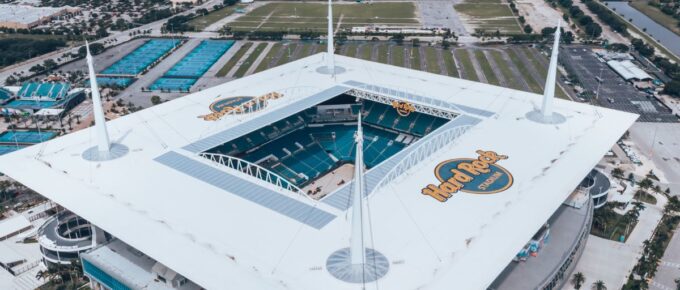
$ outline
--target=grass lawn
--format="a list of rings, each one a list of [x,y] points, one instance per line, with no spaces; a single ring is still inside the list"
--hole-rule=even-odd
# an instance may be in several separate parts
[[[403,67],[405,66],[404,59],[404,47],[399,45],[395,46],[393,46],[391,52],[392,65]]]
[[[591,234],[603,238],[615,241],[620,241],[620,237],[624,234],[624,242],[636,226],[637,222],[634,222],[628,225],[627,225],[625,221],[624,216],[616,213],[612,213],[612,218],[608,219],[604,221],[604,227],[600,223],[603,221],[595,221],[593,226],[591,229]],[[603,208],[597,210],[605,210]]]
[[[454,5],[454,9],[463,15],[463,21],[470,23],[473,27],[485,30],[491,32],[498,30],[505,33],[517,33],[522,31],[518,21],[510,8],[508,3],[503,2],[502,4],[500,0],[467,0],[466,2]]]
[[[503,58],[501,52],[493,50],[489,52],[498,66],[506,81],[509,87],[513,89],[522,90],[523,88],[520,81],[516,77],[510,69],[507,62]]]
[[[538,93],[542,93],[542,87],[538,83],[531,75],[527,68],[516,53],[512,50],[508,49],[507,52],[511,60],[521,73],[522,77],[527,83],[531,92]]]
[[[628,2],[629,4],[656,22],[677,34],[680,35],[680,26],[678,26],[679,21],[671,16],[664,13],[658,8],[648,4],[648,1],[635,0],[637,1]]]
[[[475,53],[475,57],[480,65],[488,83],[495,85],[499,85],[500,83],[485,55],[483,50],[476,50]]]
[[[248,50],[252,45],[254,43],[250,42],[245,42],[239,49],[223,67],[217,72],[216,76],[221,77],[223,77],[227,75],[235,65]]]
[[[540,56],[533,53],[530,48],[522,48],[522,49],[536,69],[539,73],[539,74],[543,76],[547,76],[547,67],[542,64],[538,59],[538,57],[543,57],[542,55]],[[570,99],[567,94],[562,88],[558,86],[556,89],[555,94],[556,97],[561,99],[570,100]],[[541,82],[542,82],[546,81],[542,79]]]
[[[269,64],[272,60],[272,59],[276,57],[282,48],[282,44],[280,42],[276,42],[270,49],[266,56],[258,66],[255,71],[256,73],[265,70],[269,68]]]
[[[424,47],[426,63],[427,63],[427,71],[431,73],[440,74],[441,74],[441,72],[437,51],[434,47],[431,47],[427,46],[429,47]]]
[[[343,55],[351,57],[356,57],[358,46],[357,44],[345,44],[344,46],[348,47],[347,48],[344,53]]]
[[[277,66],[287,63],[293,60],[292,55],[297,47],[298,44],[294,43],[291,43],[282,47],[285,50],[283,54],[279,60],[276,65]]]
[[[371,59],[372,45],[368,44],[364,45],[359,48],[359,53],[358,57],[365,60],[369,60]]]
[[[643,191],[639,191],[635,193],[634,198],[635,199],[640,201],[646,203],[654,205],[657,203],[657,199],[652,195]]]
[[[458,49],[454,51],[455,57],[459,60],[463,70],[465,79],[475,81],[479,81],[478,77],[475,70],[470,58],[468,51],[464,49]]]
[[[199,31],[203,31],[207,27],[220,20],[232,14],[238,6],[228,6],[211,12],[206,15],[197,17],[189,21],[188,24],[194,28]]]
[[[327,5],[320,3],[269,3],[253,10],[249,13],[240,17],[230,24],[233,30],[244,30],[248,31],[255,30],[258,25],[262,24],[258,30],[309,30],[324,31],[326,27],[326,21]],[[411,25],[420,23],[415,13],[415,5],[409,2],[371,3],[356,3],[334,4],[333,11],[335,24],[342,17],[341,26],[388,25]]]
[[[453,59],[453,55],[451,51],[449,50],[443,50],[442,53],[445,65],[448,72],[448,75],[454,77],[460,77],[459,73],[455,64],[455,60]]]
[[[270,44],[265,42],[263,43],[258,44],[252,52],[240,66],[235,73],[234,76],[239,78],[244,76],[248,70],[253,64],[257,59],[265,48]]]
[[[312,51],[313,45],[312,43],[306,43],[302,44],[302,50],[301,48],[300,55],[296,58],[303,58],[307,56],[311,55]]]
[[[388,49],[387,44],[386,44],[383,43],[378,46],[377,54],[378,52],[377,60],[378,62],[386,64],[388,63],[388,57],[389,57],[388,53]]]
[[[421,70],[420,56],[419,49],[418,47],[411,47],[409,56],[410,58],[410,64],[412,69]]]

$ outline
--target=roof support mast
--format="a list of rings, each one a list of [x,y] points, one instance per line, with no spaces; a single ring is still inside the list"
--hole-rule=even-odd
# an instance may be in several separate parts
[[[536,108],[525,115],[528,119],[538,123],[547,124],[560,124],[566,121],[566,118],[562,115],[554,111],[554,98],[556,86],[559,45],[561,30],[561,22],[559,19],[554,34],[554,41],[551,54],[549,67],[543,94],[542,103],[540,108]]]
[[[549,67],[544,90],[543,101],[541,111],[544,119],[548,119],[553,117],[553,108],[557,71],[557,64],[558,58],[559,42],[561,31],[560,27],[562,22],[559,19],[555,32],[554,42],[551,55]]]
[[[108,154],[110,150],[110,142],[105,122],[105,118],[100,94],[93,65],[93,60],[89,48],[89,44],[86,40],[86,48],[87,56],[86,54],[92,98],[94,118],[95,120],[95,126],[97,142],[97,147],[100,154]]]
[[[364,239],[363,203],[362,201],[364,196],[363,175],[364,164],[363,159],[363,135],[361,119],[361,112],[358,115],[358,127],[355,138],[356,146],[354,181],[354,191],[352,205],[352,223],[350,251],[351,257],[351,264],[354,265],[360,266],[362,271],[365,264],[365,252],[366,254]]]
[[[333,23],[332,0],[328,0],[328,26],[327,49],[327,65],[328,71],[332,74],[330,75],[335,75],[334,50],[334,38]]]

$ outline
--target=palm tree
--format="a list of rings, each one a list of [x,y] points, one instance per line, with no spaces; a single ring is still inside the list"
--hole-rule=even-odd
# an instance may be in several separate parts
[[[594,282],[592,286],[593,289],[596,290],[607,290],[607,288],[602,280],[597,280],[599,281]]]
[[[680,290],[680,278],[674,280],[676,285],[676,290]]]
[[[581,288],[584,281],[585,281],[585,277],[582,272],[578,272],[574,274],[571,281],[574,286],[574,288],[578,290],[579,289]]]

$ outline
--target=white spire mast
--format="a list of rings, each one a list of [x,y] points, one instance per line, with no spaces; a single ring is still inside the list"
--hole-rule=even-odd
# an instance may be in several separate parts
[[[105,118],[100,94],[93,65],[93,60],[89,48],[89,44],[86,40],[86,58],[88,67],[91,90],[94,115],[98,152],[108,154],[110,150],[110,145],[109,138],[105,122]]]
[[[327,68],[330,74],[335,75],[334,50],[334,38],[333,25],[332,0],[328,0],[328,26],[327,49]]]
[[[553,114],[553,106],[557,73],[557,66],[558,56],[559,42],[561,31],[560,26],[562,21],[558,20],[558,23],[555,31],[555,35],[553,47],[551,55],[549,67],[544,90],[544,96],[542,106],[541,113],[544,119],[552,118]]]
[[[366,260],[365,257],[366,252],[363,232],[364,228],[363,215],[363,198],[364,194],[363,189],[363,171],[364,167],[363,156],[363,134],[361,120],[361,109],[358,115],[358,127],[355,138],[356,144],[355,166],[354,181],[354,188],[352,210],[352,219],[351,242],[350,248],[351,260],[351,265],[364,265]]]

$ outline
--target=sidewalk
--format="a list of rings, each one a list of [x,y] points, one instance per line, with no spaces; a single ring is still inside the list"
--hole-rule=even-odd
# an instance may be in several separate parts
[[[602,238],[592,235],[589,236],[584,253],[574,269],[573,273],[581,272],[586,277],[582,289],[590,289],[590,287],[595,281],[600,280],[604,282],[608,289],[620,289],[626,282],[628,277],[639,258],[643,249],[643,242],[651,238],[652,234],[663,214],[663,208],[667,202],[665,196],[658,194],[654,194],[658,201],[656,205],[645,204],[645,209],[641,211],[638,223],[631,233],[626,242],[622,243]],[[562,289],[565,290],[573,290],[574,288],[570,281]],[[570,276],[567,281],[571,280]]]

